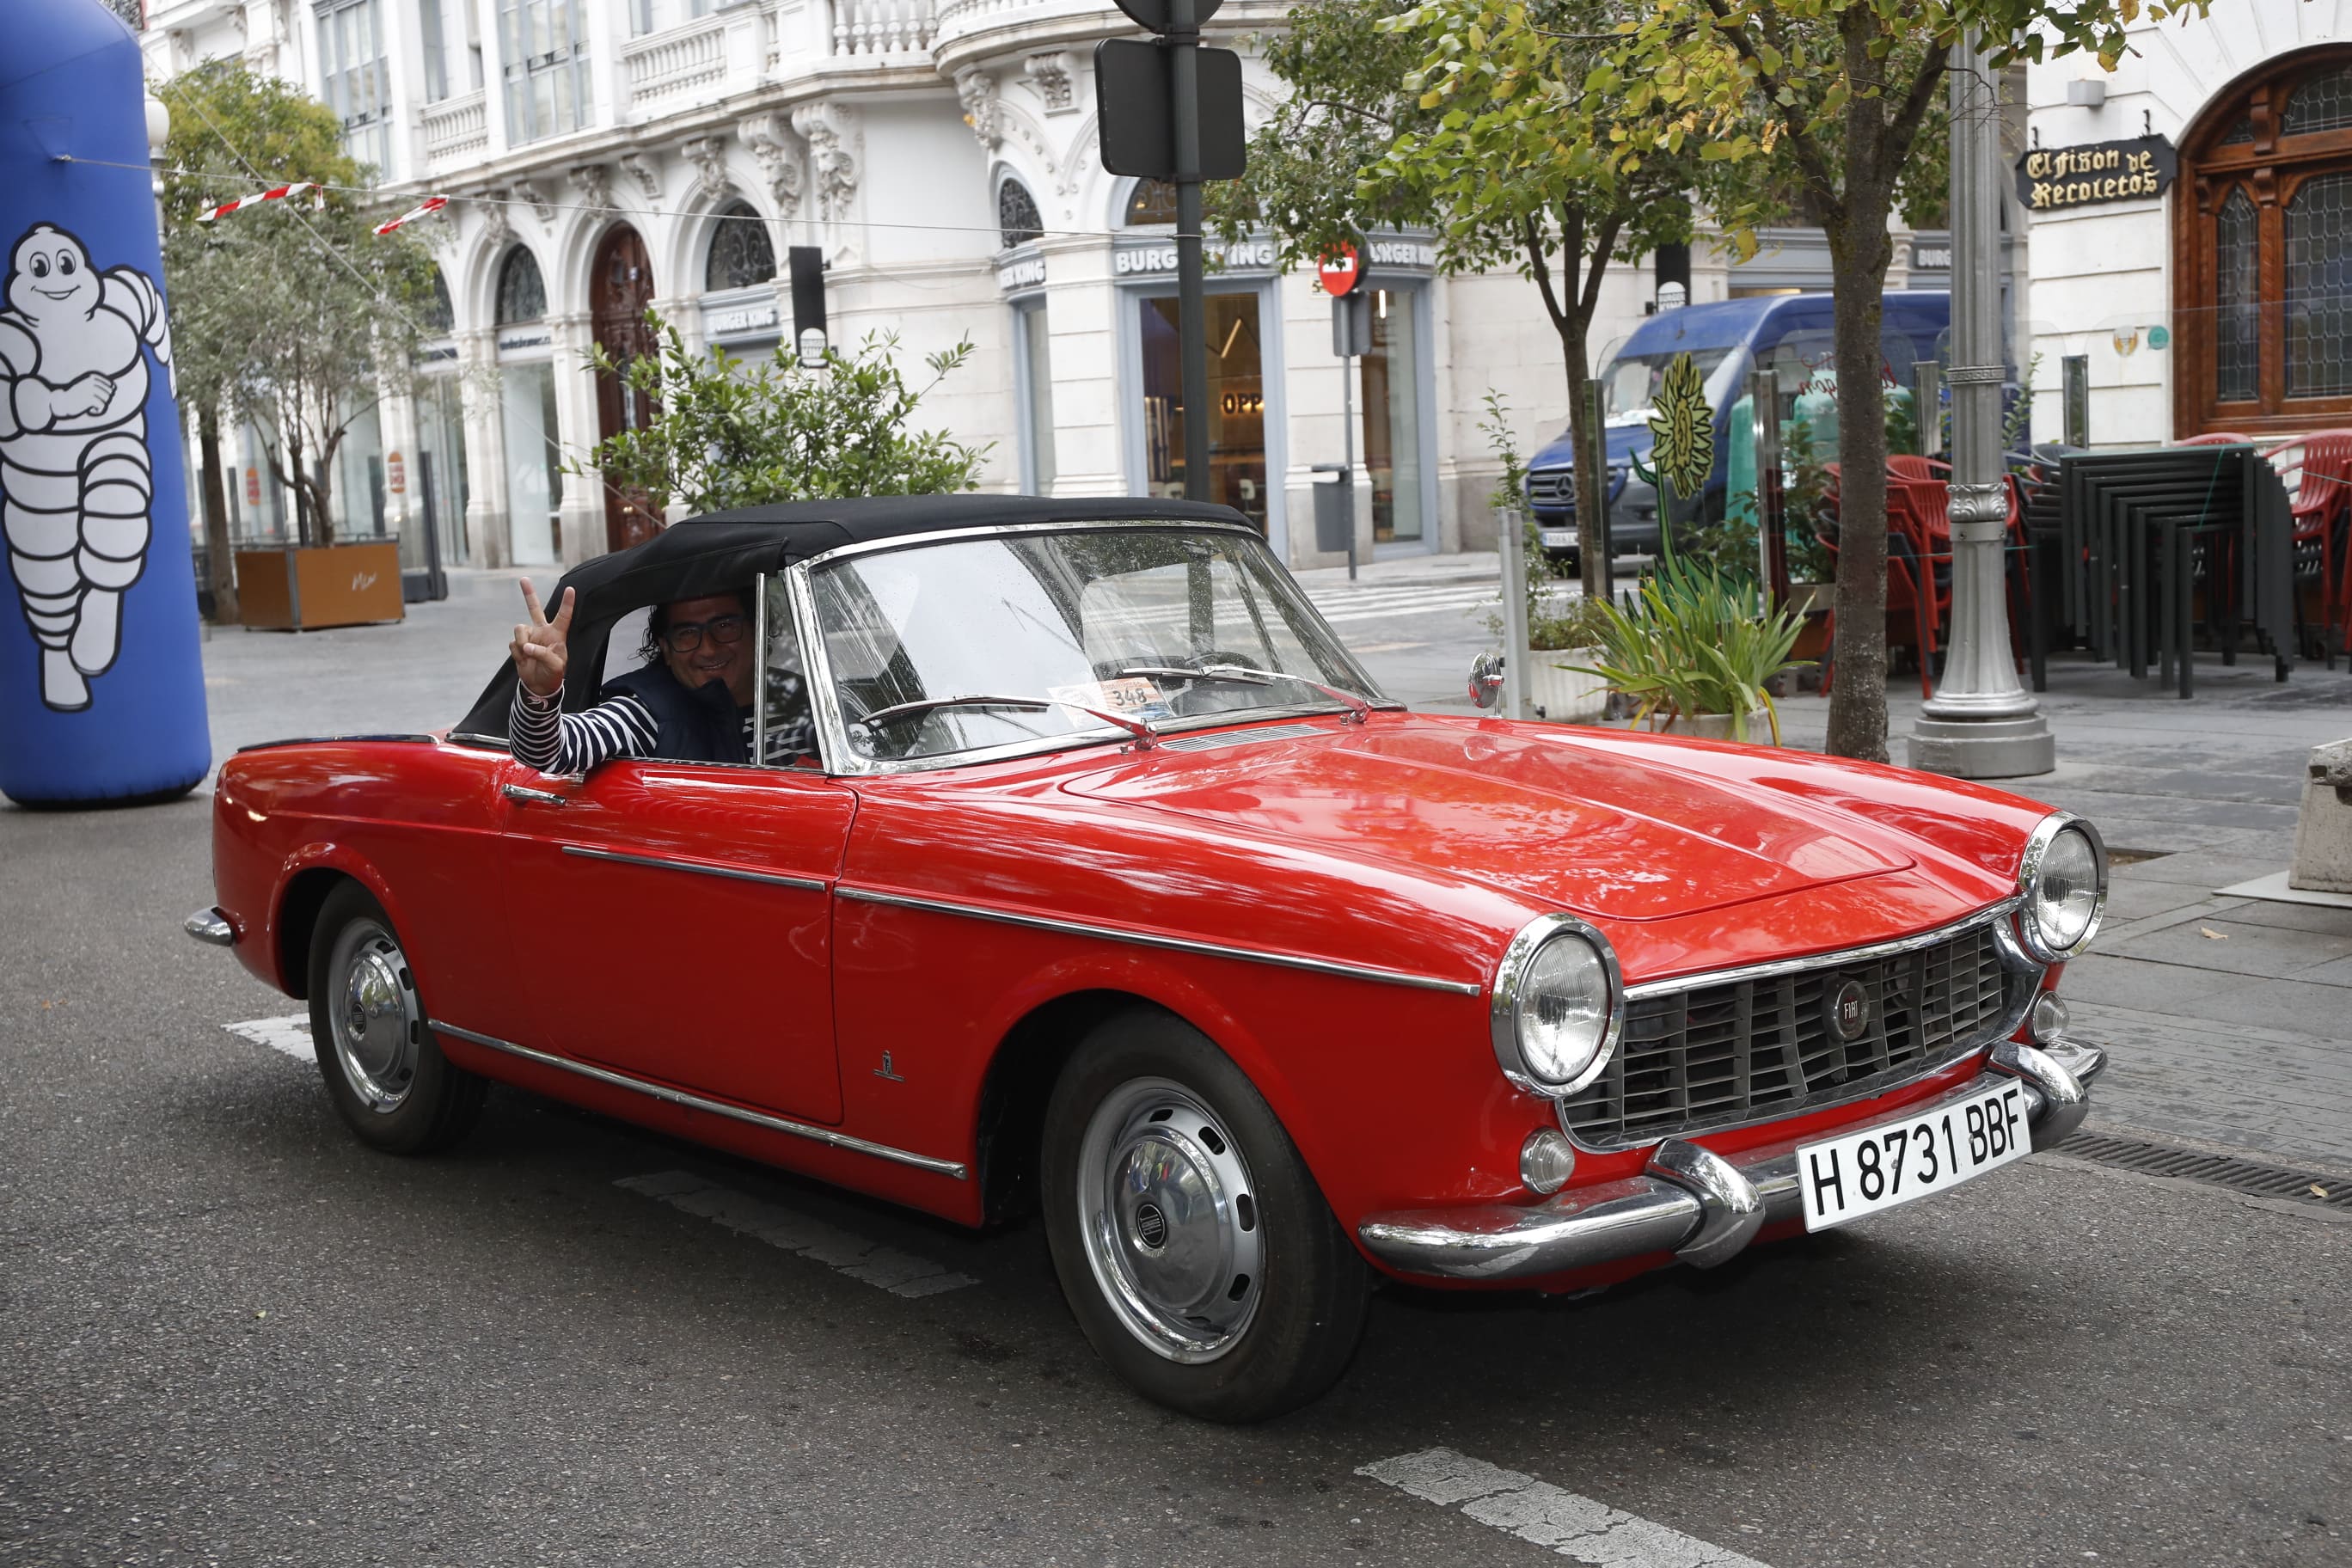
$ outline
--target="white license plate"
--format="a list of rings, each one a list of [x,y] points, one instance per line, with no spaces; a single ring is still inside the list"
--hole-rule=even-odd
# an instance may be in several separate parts
[[[1540,530],[1542,543],[1547,548],[1575,548],[1579,542],[1578,531],[1574,528],[1551,528]]]
[[[1808,1231],[1822,1230],[1940,1191],[2022,1157],[2032,1149],[2024,1084],[2012,1081],[1909,1120],[1798,1148],[1798,1175]]]

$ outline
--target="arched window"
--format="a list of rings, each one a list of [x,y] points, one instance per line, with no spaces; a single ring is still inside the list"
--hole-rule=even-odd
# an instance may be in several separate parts
[[[430,292],[420,311],[420,323],[435,334],[445,336],[454,331],[454,304],[441,271],[437,266],[433,268],[430,276]]]
[[[2179,355],[2175,389],[2175,434],[2179,437],[2216,429],[2279,435],[2343,425],[2352,418],[2352,47],[2333,45],[2281,57],[2216,100],[2182,142],[2180,180],[2174,195],[2175,300]]]
[[[1034,197],[1024,184],[1017,179],[1006,178],[998,188],[997,208],[1003,247],[1009,249],[1039,238],[1044,231],[1041,213]]]
[[[499,279],[496,310],[497,323],[500,325],[538,321],[546,314],[546,295],[541,274],[532,253],[520,244],[509,250],[502,263]]]
[[[709,291],[733,289],[772,280],[775,275],[775,254],[766,222],[748,202],[738,199],[719,209],[706,262],[705,289]]]
[[[1139,180],[1130,194],[1123,220],[1127,226],[1174,224],[1177,215],[1177,196],[1173,184],[1154,179]]]

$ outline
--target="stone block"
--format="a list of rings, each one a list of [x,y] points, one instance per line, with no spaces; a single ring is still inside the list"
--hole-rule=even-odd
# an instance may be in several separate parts
[[[2352,738],[2315,748],[2310,753],[2288,886],[2300,890],[2352,893]]]

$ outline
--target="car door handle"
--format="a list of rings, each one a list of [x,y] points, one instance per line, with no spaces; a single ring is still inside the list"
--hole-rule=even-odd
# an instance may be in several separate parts
[[[568,797],[557,793],[541,790],[509,783],[501,785],[502,794],[508,798],[523,803],[561,806],[568,804]]]

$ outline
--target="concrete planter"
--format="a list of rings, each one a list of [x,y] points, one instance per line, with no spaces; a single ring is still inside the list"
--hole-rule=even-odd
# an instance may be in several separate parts
[[[1533,715],[1554,722],[1596,723],[1605,716],[1609,692],[1604,679],[1563,667],[1573,665],[1593,665],[1602,657],[1602,650],[1596,647],[1569,649],[1528,650],[1520,655],[1519,668],[1526,672],[1528,703]]]
[[[1678,715],[1664,723],[1654,726],[1658,732],[1704,739],[1737,740],[1732,715],[1727,713]],[[1747,744],[1772,745],[1770,724],[1762,709],[1758,708],[1747,716]]]

